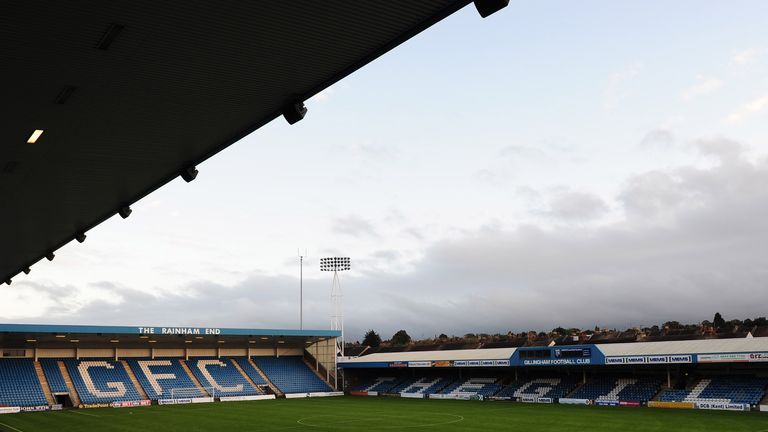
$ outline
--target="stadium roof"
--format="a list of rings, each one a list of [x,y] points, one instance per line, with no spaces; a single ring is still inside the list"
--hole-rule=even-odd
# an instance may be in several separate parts
[[[494,348],[492,349],[478,349],[431,351],[409,352],[385,353],[376,353],[355,358],[348,359],[343,362],[346,364],[362,363],[371,362],[396,362],[419,361],[447,361],[492,360],[508,360],[515,352],[516,348]]]
[[[599,349],[607,356],[657,355],[668,354],[690,354],[729,353],[763,351],[768,351],[768,337],[759,337],[755,338],[721,339],[712,339],[677,341],[667,341],[636,343],[598,344]]]
[[[106,326],[68,325],[11,324],[0,324],[0,347],[24,348],[43,347],[48,348],[95,347],[100,348],[117,344],[122,348],[146,347],[152,344],[157,347],[226,347],[230,346],[271,347],[303,347],[308,343],[341,336],[340,331],[332,330],[255,329],[200,327]]]
[[[127,218],[130,205],[177,177],[192,181],[196,165],[283,114],[293,123],[304,115],[294,107],[471,2],[467,0],[371,1],[339,0],[312,1],[224,2],[167,0],[48,2],[14,1],[0,13],[3,97],[0,144],[0,282],[6,281],[76,238],[117,213]],[[509,0],[475,0],[483,17],[506,5]]]

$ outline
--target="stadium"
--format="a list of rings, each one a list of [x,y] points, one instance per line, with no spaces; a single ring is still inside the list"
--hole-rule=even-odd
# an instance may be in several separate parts
[[[138,322],[131,326],[84,322],[73,324],[33,323],[26,319],[0,325],[0,432],[58,431],[369,430],[702,431],[768,432],[768,325],[740,323],[724,331],[713,326],[691,332],[602,336],[569,330],[555,335],[449,342],[438,336],[429,343],[354,344],[345,332],[339,272],[351,270],[350,257],[321,258],[319,270],[333,273],[330,327],[304,328],[303,272],[298,328],[242,328],[210,326],[210,320],[236,313],[240,302],[250,316],[267,315],[268,308],[217,286],[210,290],[230,308],[216,315],[190,311],[185,320],[201,319],[199,327],[161,321],[186,302],[135,305],[154,311],[153,323]],[[5,85],[3,143],[24,143],[0,148],[0,277],[7,291],[25,283],[25,275],[60,256],[73,262],[67,245],[86,242],[86,233],[116,216],[126,220],[147,196],[177,179],[191,184],[206,161],[279,118],[293,126],[309,115],[305,103],[381,57],[397,56],[400,46],[465,8],[488,20],[499,19],[509,0],[443,0],[387,2],[226,2],[227,7],[214,8],[208,2],[142,1],[108,3],[86,0],[67,3],[12,1],[3,6],[0,52],[9,67],[0,71]],[[466,308],[450,318],[484,327],[484,317]],[[427,312],[403,301],[389,321]],[[376,243],[387,237],[350,220],[352,238],[367,229]],[[23,307],[46,300],[27,296],[6,308]],[[687,100],[718,88],[719,83],[683,96]],[[768,104],[750,104],[741,116],[745,118]],[[613,78],[612,87],[638,74],[634,71]],[[189,242],[178,248],[205,249],[209,244]],[[215,232],[229,221],[216,221],[203,230]],[[345,307],[368,313],[367,304],[353,303]],[[349,181],[343,187],[318,192],[336,198]],[[588,307],[572,307],[585,317],[594,315]],[[134,320],[138,314],[133,309],[118,321]],[[406,104],[422,103],[416,91]],[[67,296],[63,291],[42,287],[55,296]],[[374,158],[386,160],[388,155],[374,152]],[[588,302],[601,303],[598,293]]]

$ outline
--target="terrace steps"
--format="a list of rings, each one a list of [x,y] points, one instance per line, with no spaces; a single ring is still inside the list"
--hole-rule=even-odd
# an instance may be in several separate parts
[[[149,400],[149,397],[146,392],[140,384],[135,374],[132,369],[126,361],[122,360],[121,362],[123,365],[132,383],[139,393],[143,400]]]
[[[269,387],[275,395],[281,396],[285,394],[269,379],[269,378],[257,365],[249,356],[248,361],[267,383]]]
[[[49,405],[54,405],[55,401],[49,384],[39,361],[35,361],[34,364],[35,371],[40,382],[42,387],[43,392],[47,401]]]
[[[73,406],[78,407],[81,405],[81,401],[73,383],[71,376],[65,365],[63,361],[57,361],[58,366],[68,390],[70,399],[71,399]]]
[[[205,389],[197,378],[191,370],[185,360],[179,360],[182,368],[188,376],[192,382],[198,389],[202,394],[207,396],[211,396],[209,392]]]
[[[235,368],[245,379],[253,388],[260,392],[262,391],[260,386],[256,384],[256,382],[251,379],[248,375],[237,362],[233,359],[228,359],[229,361]]]

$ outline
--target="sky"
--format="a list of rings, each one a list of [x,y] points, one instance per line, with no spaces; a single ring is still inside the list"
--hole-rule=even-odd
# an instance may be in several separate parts
[[[361,339],[367,328],[377,330],[385,339],[401,328],[418,338],[441,334],[546,330],[559,326],[624,328],[672,321],[699,322],[721,312],[726,319],[765,316],[768,311],[768,127],[768,4],[762,1],[512,1],[509,7],[484,20],[470,5],[308,101],[308,117],[291,127],[279,118],[199,166],[199,177],[189,185],[179,178],[134,205],[127,221],[116,216],[90,231],[84,245],[74,242],[57,251],[54,262],[40,261],[29,276],[17,275],[12,286],[0,289],[0,322],[273,328],[299,328],[299,251],[307,251],[304,269],[304,328],[330,328],[330,274],[319,272],[319,257],[351,256],[352,271],[341,274],[347,340]]]

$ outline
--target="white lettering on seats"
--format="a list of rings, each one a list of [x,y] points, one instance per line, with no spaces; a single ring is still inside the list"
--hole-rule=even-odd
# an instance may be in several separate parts
[[[214,379],[212,375],[206,368],[213,365],[223,367],[227,367],[226,364],[218,360],[212,359],[207,360],[199,360],[197,363],[197,367],[203,375],[215,389],[221,392],[238,392],[243,391],[243,385],[241,384],[229,387],[225,387],[221,385]]]
[[[127,390],[125,384],[122,382],[106,382],[105,385],[109,388],[113,389],[113,391],[105,391],[97,389],[90,374],[89,369],[91,368],[102,367],[106,369],[115,369],[115,366],[112,365],[105,361],[83,361],[78,365],[78,370],[85,384],[87,390],[94,396],[102,398],[116,398],[124,396]]]
[[[162,396],[163,392],[161,385],[158,382],[158,380],[165,379],[177,379],[176,375],[172,373],[167,373],[163,374],[159,373],[154,373],[148,368],[151,366],[171,366],[171,360],[140,360],[138,363],[140,368],[146,377],[155,393]]]

